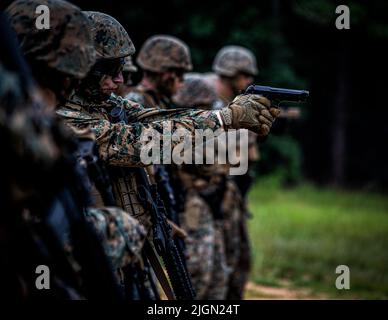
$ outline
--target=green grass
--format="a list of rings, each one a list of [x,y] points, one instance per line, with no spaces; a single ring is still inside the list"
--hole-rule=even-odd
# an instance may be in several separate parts
[[[281,286],[286,282],[295,287],[307,287],[318,293],[322,292],[333,298],[388,299],[388,197],[375,194],[316,188],[310,185],[305,185],[292,189],[282,189],[273,177],[260,180],[252,189],[249,195],[249,206],[253,217],[249,222],[250,235],[252,243],[254,264],[251,276],[251,280],[257,283],[277,286]],[[347,265],[350,269],[350,290],[337,290],[335,286],[335,270],[338,265]]]

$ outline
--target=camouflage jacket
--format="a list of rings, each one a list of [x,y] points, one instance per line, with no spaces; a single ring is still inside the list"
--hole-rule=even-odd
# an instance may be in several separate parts
[[[84,100],[78,97],[73,97],[73,99],[57,110],[57,114],[74,130],[82,130],[89,129],[94,133],[99,149],[100,155],[104,161],[111,165],[122,166],[145,166],[141,161],[140,155],[143,144],[141,140],[143,134],[155,130],[160,133],[160,141],[162,146],[163,128],[170,128],[172,132],[180,128],[186,129],[193,134],[195,129],[209,129],[216,130],[221,128],[222,124],[215,111],[209,111],[186,109],[177,109],[163,110],[151,108],[145,108],[138,104],[123,98],[112,95],[109,101],[98,105],[94,104],[89,104]],[[124,111],[128,125],[122,122],[112,123],[110,113],[114,107],[119,107]],[[163,159],[163,148],[161,147],[160,158]],[[172,142],[172,147],[180,142]]]
[[[3,162],[0,172],[2,179],[3,191],[10,193],[2,199],[10,203],[22,201],[27,197],[45,195],[46,182],[51,181],[54,168],[60,160],[62,155],[61,148],[55,139],[54,132],[59,136],[61,129],[53,117],[45,113],[43,101],[35,87],[27,88],[19,75],[4,68],[0,62],[0,133],[2,145]]]
[[[148,108],[167,109],[171,108],[172,103],[170,99],[165,96],[159,94],[152,89],[148,88],[141,84],[131,88],[129,93],[127,94],[125,98],[131,101],[138,103],[143,106]]]
[[[176,174],[182,182],[184,187],[188,189],[193,188],[199,190],[203,190],[214,184],[213,181],[218,181],[222,175],[227,175],[227,166],[216,164],[205,165],[207,164],[193,165],[185,165],[177,167],[174,167]],[[152,90],[140,84],[138,86],[134,87],[130,93],[126,96],[131,100],[140,103],[146,107],[153,107],[161,109],[171,109],[172,103],[167,97],[164,97]],[[222,108],[228,104],[225,100],[222,104]],[[185,108],[182,110],[191,110],[186,108]],[[217,149],[217,142],[216,144],[216,151]]]
[[[146,231],[137,220],[124,211],[116,207],[106,207],[104,208],[89,208],[86,212],[86,219],[94,226],[102,241],[105,252],[110,259],[115,269],[123,267],[135,261],[139,258],[146,236]]]

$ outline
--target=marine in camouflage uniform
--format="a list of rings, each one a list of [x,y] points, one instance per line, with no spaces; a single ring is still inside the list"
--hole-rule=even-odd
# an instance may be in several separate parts
[[[195,113],[185,113],[181,111],[177,112],[178,116],[172,117],[172,112],[157,112],[155,115],[155,110],[146,110],[142,107],[129,101],[116,97],[112,97],[109,103],[102,101],[98,104],[96,100],[89,96],[84,103],[77,97],[73,97],[72,101],[67,104],[66,109],[59,110],[59,114],[63,115],[69,119],[68,123],[80,127],[90,124],[97,136],[97,142],[99,137],[103,138],[100,143],[100,151],[104,160],[108,163],[117,167],[123,166],[126,167],[140,164],[140,149],[142,145],[139,140],[141,133],[151,129],[156,129],[161,130],[163,125],[170,123],[174,130],[178,127],[190,128],[191,132],[195,128],[201,128],[205,125],[217,128],[219,127],[216,115],[210,115],[210,121],[206,114],[202,116],[197,112],[197,122],[192,125],[193,121],[189,118]],[[150,227],[150,216],[144,206],[138,195],[138,187],[134,173],[130,173],[125,177],[121,178],[114,184],[116,197],[120,201],[119,205],[127,210],[138,219],[148,228]],[[133,122],[133,125],[125,125],[122,123],[110,123],[110,110],[119,105],[127,115],[129,124]],[[82,111],[81,106],[88,106],[87,102],[92,103],[92,107]],[[141,118],[144,123],[134,123]],[[152,121],[157,120],[157,122],[147,124],[147,120]],[[100,123],[93,124],[97,119]],[[165,120],[170,118],[173,119],[171,121]],[[82,114],[76,112],[83,111]],[[126,186],[128,190],[123,190]]]
[[[211,218],[209,209],[204,201],[196,194],[195,189],[186,185],[179,177],[180,167],[173,165],[157,165],[149,169],[158,185],[163,200],[166,205],[168,212],[175,212],[171,216],[177,224],[182,226],[191,235],[185,247],[187,255],[190,257],[186,263],[188,271],[191,276],[197,299],[206,299],[208,292],[212,265],[214,253],[214,224]],[[157,108],[167,110],[176,107],[171,100],[172,96],[180,88],[184,72],[190,71],[192,66],[189,48],[180,40],[171,36],[157,35],[148,39],[141,48],[136,62],[141,68],[144,74],[143,78],[139,84],[130,91],[127,98],[148,107]],[[184,214],[182,220],[180,213],[191,209],[190,215]],[[200,247],[196,244],[204,240],[204,245]],[[203,227],[198,229],[198,223]],[[187,106],[194,106],[190,102]],[[189,218],[191,214],[193,219]],[[190,223],[200,219],[194,223]]]
[[[65,119],[70,127],[75,131],[81,130],[95,134],[103,160],[119,169],[123,167],[139,164],[140,158],[140,138],[142,133],[153,128],[161,129],[165,122],[155,125],[149,125],[140,123],[130,126],[123,123],[111,123],[111,116],[110,111],[117,106],[126,114],[129,122],[136,121],[138,117],[147,119],[155,116],[152,111],[147,110],[135,104],[115,96],[108,102],[104,101],[108,97],[99,86],[100,80],[105,77],[112,76],[117,83],[122,83],[120,70],[123,62],[123,58],[134,52],[133,45],[124,29],[115,19],[102,13],[86,12],[92,23],[92,28],[98,60],[90,74],[82,83],[76,95],[62,108],[57,113]],[[127,173],[113,175],[113,188],[117,204],[139,220],[148,228],[150,224],[150,215],[146,214],[144,204],[139,198],[138,186],[133,172]],[[146,288],[148,297],[156,298],[151,285],[147,278],[141,279]],[[93,216],[97,209],[93,209],[90,216],[96,224],[99,220]],[[97,205],[102,206],[101,196],[96,195]],[[102,221],[99,228],[107,229],[107,223]],[[121,231],[116,223],[114,231]],[[185,122],[181,126],[188,126]],[[169,118],[162,115],[158,117]]]
[[[156,130],[163,134],[163,126],[169,126],[174,130],[178,128],[185,128],[192,132],[196,129],[211,128],[215,130],[223,126],[227,129],[239,123],[235,114],[246,109],[240,109],[238,101],[220,112],[193,110],[162,110],[144,107],[138,104],[114,95],[108,96],[117,89],[117,85],[122,83],[121,71],[124,57],[133,54],[134,50],[133,45],[126,32],[116,20],[104,14],[92,12],[86,12],[94,25],[93,32],[98,59],[88,76],[81,84],[77,92],[68,103],[57,111],[58,115],[62,117],[70,127],[76,130],[90,130],[95,134],[101,157],[108,165],[117,168],[125,168],[133,166],[143,166],[140,156],[142,146],[141,139],[142,135],[151,130]],[[113,177],[113,182],[115,194],[118,205],[136,217],[148,229],[150,225],[150,217],[139,197],[138,186],[133,174],[130,173]],[[126,119],[126,123],[120,122],[112,122],[112,111],[119,108]],[[267,112],[254,99],[249,107],[257,109],[258,115]],[[257,130],[267,132],[268,124],[256,118],[260,122],[253,127]],[[272,122],[272,115],[266,114]],[[226,121],[221,120],[229,116]],[[232,124],[232,119],[236,120]]]
[[[222,300],[226,298],[228,271],[226,260],[223,236],[223,224],[221,210],[221,204],[223,191],[224,166],[216,164],[212,165],[183,165],[178,172],[186,190],[185,205],[182,215],[182,226],[188,234],[187,245],[187,253],[190,258],[187,262],[188,269],[191,275],[198,299]],[[217,100],[217,95],[213,87],[208,84],[200,74],[186,74],[183,86],[173,98],[173,102],[180,107],[199,107],[210,111]]]
[[[195,110],[162,110],[144,107],[131,101],[112,95],[109,100],[105,100],[110,96],[105,96],[105,99],[101,99],[103,94],[98,86],[99,80],[94,78],[99,78],[101,73],[96,65],[90,73],[94,75],[89,77],[81,87],[68,103],[56,113],[63,117],[70,127],[78,129],[89,129],[95,134],[101,157],[108,165],[119,167],[144,166],[140,158],[142,145],[141,136],[154,129],[163,134],[163,127],[168,126],[174,130],[178,128],[186,128],[192,132],[196,129],[211,128],[215,130],[221,127],[220,119],[215,112]],[[128,192],[132,201],[130,202],[122,197],[123,192],[119,192],[122,187],[121,182],[117,183],[115,188],[116,198],[121,199],[120,205],[141,221],[145,225],[149,227],[149,216],[145,214],[145,210],[139,199],[135,180],[132,176],[127,181],[129,185]],[[125,44],[118,41],[116,45],[112,45],[110,54],[105,54],[104,59],[117,59],[118,66],[120,66],[120,54],[131,54],[135,51],[126,32],[122,28],[121,32],[125,32],[121,39],[127,39]],[[121,107],[129,124],[111,122],[111,111],[116,107]],[[119,47],[122,53],[116,53]],[[103,16],[102,19],[112,19]],[[97,48],[97,52],[103,52]]]
[[[140,84],[126,97],[150,107],[155,107],[163,109],[169,109],[173,106],[171,98],[183,85],[182,80],[184,73],[192,69],[191,60],[189,50],[183,42],[174,37],[162,35],[158,35],[150,38],[145,42],[140,51],[137,59],[137,63],[143,70],[144,76]],[[225,280],[220,279],[219,286],[221,294],[217,293],[218,297],[225,296],[221,293],[225,292],[224,287]],[[225,278],[226,271],[218,274],[221,278]],[[177,170],[175,166],[174,174],[169,176],[177,176]],[[230,262],[230,266],[235,264],[234,260]],[[240,129],[238,125],[233,128]],[[221,258],[219,264],[223,264]],[[241,120],[246,117],[238,118]]]
[[[173,106],[171,98],[178,90],[182,86],[184,73],[192,70],[191,56],[187,45],[180,40],[174,37],[166,35],[156,35],[146,40],[140,51],[136,61],[142,70],[144,75],[140,83],[130,91],[126,98],[139,103],[144,106],[163,109],[167,109]]]
[[[82,262],[77,266],[79,261],[66,252],[66,247],[59,246],[58,237],[48,234],[49,230],[59,232],[61,227],[66,230],[66,226],[47,220],[47,209],[53,202],[54,195],[62,189],[66,181],[64,174],[69,168],[65,166],[64,159],[68,155],[63,143],[67,138],[66,134],[52,116],[50,111],[54,108],[56,101],[66,93],[66,83],[71,79],[84,76],[94,59],[91,49],[91,41],[85,29],[89,24],[78,8],[64,1],[49,0],[47,1],[15,1],[7,9],[11,24],[18,36],[26,58],[30,65],[38,85],[33,84],[29,68],[20,67],[24,64],[14,44],[13,31],[4,30],[5,22],[1,23],[1,38],[9,37],[5,42],[14,52],[4,58],[4,50],[1,54],[2,58],[13,69],[13,88],[7,86],[7,81],[3,82],[1,105],[1,125],[2,137],[12,144],[8,150],[7,144],[3,143],[4,158],[6,162],[2,168],[6,169],[3,182],[10,184],[5,190],[8,203],[1,201],[6,207],[11,215],[2,221],[8,220],[5,226],[1,223],[2,234],[13,238],[2,252],[10,259],[4,264],[15,263],[10,273],[5,273],[11,282],[13,273],[17,274],[14,286],[9,288],[8,294],[19,294],[18,298],[27,299],[43,297],[50,298],[79,298],[88,293],[89,284],[83,279],[73,282],[80,274],[77,269],[85,267]],[[35,285],[35,277],[30,275],[40,263],[50,265],[52,284],[50,292],[45,294],[38,291]],[[47,5],[52,10],[51,19],[51,32],[39,31],[35,26],[35,8],[41,4]],[[71,43],[60,41],[69,37],[65,24],[78,39]],[[66,63],[66,55],[79,58],[71,69]],[[44,79],[49,75],[60,75],[50,87]],[[74,236],[73,231],[68,234],[57,234],[60,237]],[[16,173],[9,169],[15,166],[19,169]],[[56,47],[52,47],[52,42],[59,43]],[[60,91],[56,84],[64,86]],[[15,229],[8,230],[2,227]]]
[[[254,132],[249,132],[248,139],[248,154],[240,153],[240,157],[247,157],[248,169],[248,173],[240,176],[236,176],[228,178],[228,185],[223,204],[225,211],[224,231],[225,243],[228,264],[231,268],[231,272],[228,283],[227,299],[242,299],[245,285],[248,279],[249,272],[251,267],[251,254],[246,219],[248,214],[245,197],[251,183],[252,179],[249,169],[252,165],[259,157],[259,152],[257,144],[257,136]],[[221,108],[229,103],[237,95],[249,85],[253,83],[253,78],[258,72],[256,59],[252,52],[244,47],[236,46],[226,46],[221,49],[216,56],[213,65],[213,70],[216,76],[208,75],[208,81],[212,81],[215,88],[220,99],[216,108]]]
[[[63,101],[72,87],[66,88],[65,83],[75,83],[71,80],[84,77],[95,60],[93,43],[89,33],[89,21],[79,9],[66,2],[57,0],[39,1],[21,1],[14,2],[8,9],[12,24],[17,33],[25,55],[29,62],[38,81],[39,87],[42,92],[52,91],[56,99]],[[129,264],[139,253],[145,237],[145,232],[136,220],[120,209],[112,208],[87,208],[86,213],[86,218],[96,230],[103,247],[114,268]],[[50,32],[43,32],[35,28],[35,8],[40,4],[46,4],[51,9]],[[57,100],[46,100],[46,109],[50,111],[54,110]],[[62,139],[72,140],[71,133],[63,128],[66,133]],[[64,76],[68,76],[70,81],[62,81]],[[56,47],[52,47],[52,42],[61,44]],[[61,123],[57,123],[57,127],[61,127]]]
[[[4,218],[10,223],[1,227],[12,238],[2,252],[10,259],[3,266],[14,262],[13,270],[5,274],[12,279],[13,274],[17,274],[15,282],[8,293],[18,295],[18,299],[27,299],[45,297],[36,290],[35,279],[31,274],[37,265],[48,263],[51,267],[52,286],[51,295],[46,295],[47,298],[79,298],[83,295],[81,287],[71,282],[71,277],[64,275],[61,266],[52,266],[52,259],[64,253],[64,247],[60,248],[60,252],[55,252],[45,236],[46,227],[38,221],[44,218],[44,207],[50,203],[53,195],[64,182],[64,178],[58,170],[63,160],[64,152],[58,138],[63,138],[61,131],[50,112],[61,92],[57,88],[45,86],[41,78],[37,78],[38,84],[33,83],[29,68],[22,68],[13,72],[13,87],[6,87],[7,81],[3,83],[1,107],[1,124],[2,138],[12,145],[2,144],[6,162],[1,167],[6,170],[2,175],[4,183],[9,183],[4,199],[9,200],[7,204],[1,201],[8,209],[1,212],[11,212],[11,217]],[[87,21],[79,9],[65,2],[57,1],[15,1],[6,11],[10,18],[10,23],[19,38],[25,57],[32,67],[32,72],[35,77],[38,63],[41,67],[41,72],[46,74],[57,70],[70,77],[85,75],[95,58],[87,49],[91,42],[83,28],[87,27]],[[48,5],[53,11],[51,18],[51,32],[40,33],[35,26],[35,8],[40,4]],[[80,42],[75,41],[76,49],[70,44],[62,44],[53,49],[49,44],[67,36],[64,16],[67,16],[67,21]],[[62,50],[68,50],[69,56],[79,55],[80,64],[76,64],[71,70],[65,67]],[[13,39],[10,31],[1,30],[1,37],[10,36],[7,42],[7,48],[13,48]],[[9,63],[19,53],[16,49],[11,57],[5,57],[4,62]],[[15,64],[20,66],[24,63],[19,59]],[[11,172],[14,167],[18,168],[18,172]],[[74,267],[72,274],[78,273]],[[80,50],[86,50],[81,54]]]
[[[142,250],[146,234],[144,228],[133,218],[130,215],[119,208],[115,207],[104,207],[102,208],[88,208],[86,215],[87,219],[94,225],[102,240],[105,251],[112,262],[113,268],[115,269],[119,269],[138,261]]]
[[[152,108],[146,108],[132,101],[108,94],[100,89],[99,85],[102,72],[98,69],[98,62],[92,69],[87,79],[83,81],[78,91],[66,105],[58,110],[57,114],[64,118],[68,126],[77,129],[90,129],[95,135],[101,157],[107,163],[114,166],[144,166],[140,157],[142,145],[140,137],[149,130],[156,130],[163,134],[163,127],[169,127],[173,130],[184,128],[192,132],[196,129],[211,129],[216,130],[222,127],[226,129],[235,127],[239,125],[238,113],[244,110],[246,104],[249,108],[259,108],[257,118],[252,117],[252,123],[242,124],[253,130],[259,130],[264,136],[269,131],[270,123],[261,120],[262,114],[272,121],[273,117],[266,111],[267,107],[262,108],[260,102],[256,102],[256,96],[250,96],[237,100],[224,110],[225,116],[222,112],[202,110],[164,110]],[[101,45],[104,51],[113,50],[116,57],[121,54],[116,54],[116,50],[126,50],[124,54],[132,54],[134,50],[127,33],[123,30],[124,34],[127,38],[127,44],[116,41],[110,41],[111,47]],[[111,110],[117,106],[121,107],[124,112],[129,124],[111,122]],[[120,59],[116,59],[118,68],[121,64]],[[121,79],[113,81],[121,83]],[[117,89],[116,84],[111,91]],[[277,111],[271,110],[275,116]],[[162,152],[159,158],[163,158]],[[102,95],[106,98],[101,100]],[[121,71],[116,70],[119,75]],[[113,62],[113,58],[108,61]],[[104,59],[100,59],[102,64]],[[241,110],[240,101],[242,101]]]

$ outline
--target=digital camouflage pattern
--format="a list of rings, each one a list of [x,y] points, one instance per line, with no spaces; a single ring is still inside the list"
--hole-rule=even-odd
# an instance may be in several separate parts
[[[227,298],[242,299],[243,292],[249,273],[251,266],[251,256],[247,225],[247,213],[244,201],[242,198],[238,188],[232,180],[229,180],[227,184],[227,189],[224,198],[223,205],[225,217],[223,227],[224,240],[227,264],[230,272],[229,273],[227,287]]]
[[[197,165],[191,167],[188,173],[186,166],[180,167],[179,174],[183,185],[187,191],[185,199],[185,209],[181,214],[181,218],[182,226],[187,233],[188,237],[186,244],[187,253],[189,257],[187,264],[189,272],[196,290],[198,299],[215,299],[220,300],[225,299],[227,290],[228,270],[226,260],[224,242],[222,228],[222,221],[214,219],[214,214],[204,198],[200,196],[200,192],[209,187],[213,183],[211,177],[219,174],[217,165]]]
[[[214,265],[210,284],[209,285],[208,295],[209,299],[225,300],[227,298],[228,286],[228,276],[231,271],[227,264],[226,258],[225,247],[223,236],[223,220],[214,220],[215,227],[214,258],[213,263]]]
[[[216,130],[220,128],[221,124],[216,114],[212,111],[175,109],[165,110],[149,108],[145,108],[131,101],[112,95],[110,101],[99,105],[93,104],[88,104],[86,100],[79,97],[74,97],[73,100],[57,110],[57,114],[65,121],[68,126],[77,129],[90,129],[96,135],[96,141],[99,146],[100,155],[104,161],[111,165],[128,167],[129,166],[144,166],[140,159],[141,149],[144,145],[141,141],[141,137],[151,130],[156,130],[161,133],[160,138],[161,146],[163,142],[162,139],[163,127],[171,128],[172,132],[179,128],[183,128],[194,134],[194,129],[211,129]],[[128,118],[129,125],[122,123],[112,123],[109,119],[111,110],[115,107],[119,107],[123,109]],[[163,153],[161,148],[160,158],[163,159]],[[173,142],[172,147],[180,142]]]
[[[246,285],[251,267],[251,251],[247,226],[248,211],[246,205],[246,200],[242,197],[241,193],[233,179],[238,177],[228,177],[225,194],[222,203],[224,218],[219,228],[224,243],[227,266],[227,271],[224,275],[226,276],[225,293],[224,298],[236,300],[243,298],[245,285]],[[239,152],[240,158],[247,157],[249,162],[258,160],[259,154],[257,140],[257,134],[248,130],[248,152]],[[213,109],[221,109],[227,106],[231,101],[219,95],[219,98]],[[217,74],[209,73],[204,76],[207,82],[216,88]],[[228,58],[227,54],[230,47],[226,47],[223,55],[221,50],[217,58]],[[256,66],[256,61],[253,56],[253,60],[247,56],[245,64],[250,65],[250,60],[254,61],[254,66]],[[228,62],[224,60],[224,64],[218,65],[221,69],[228,66]],[[234,66],[226,71],[233,71],[234,76]],[[241,144],[238,136],[237,147]],[[223,61],[216,58],[218,64]],[[229,76],[232,73],[226,74],[218,73]],[[231,52],[235,51],[233,46]],[[231,60],[231,64],[236,62]]]
[[[227,285],[228,288],[226,296],[226,300],[240,300],[244,298],[244,294],[245,286],[248,282],[249,275],[251,270],[252,263],[252,259],[251,254],[252,254],[248,231],[247,220],[246,216],[242,218],[239,224],[240,243],[239,246],[239,254],[237,262],[233,270],[230,272],[229,281]],[[244,214],[247,214],[247,211],[243,209]]]
[[[93,198],[93,202],[92,207],[87,208],[85,213],[87,221],[91,223],[99,235],[107,256],[111,261],[114,268],[121,268],[133,262],[137,262],[145,240],[146,232],[142,225],[135,218],[131,217],[128,213],[117,207],[107,207],[104,202],[102,196],[94,184],[94,182],[91,178],[91,194]],[[76,137],[82,139],[83,141],[88,140],[95,141],[95,136],[91,130],[79,130],[73,127],[73,132]],[[78,160],[83,163],[83,157]],[[104,170],[106,168],[100,168]]]
[[[8,92],[9,80],[3,83],[0,96],[4,94],[5,102],[1,101],[1,123],[5,109],[9,128],[1,136],[13,144],[9,150],[6,143],[2,144],[6,156],[2,167],[8,172],[1,175],[4,183],[9,185],[5,197],[19,211],[20,217],[14,212],[12,219],[16,224],[16,231],[24,230],[26,234],[16,234],[14,241],[19,244],[31,234],[32,238],[27,246],[17,253],[27,260],[40,260],[44,265],[47,260],[55,267],[51,275],[55,298],[58,293],[54,290],[59,288],[67,293],[70,299],[80,297],[72,286],[82,290],[83,286],[88,287],[87,280],[81,279],[81,270],[89,263],[78,257],[81,246],[77,246],[77,232],[81,231],[85,245],[90,249],[82,253],[87,255],[91,252],[96,261],[104,263],[106,256],[100,254],[98,243],[94,242],[94,234],[87,226],[83,229],[83,219],[77,216],[81,211],[77,204],[70,216],[65,204],[63,212],[49,207],[60,208],[63,201],[70,205],[75,204],[68,198],[52,202],[54,197],[65,188],[81,177],[81,167],[75,167],[75,142],[48,107],[53,103],[40,97],[38,88],[31,85],[30,74],[28,68],[24,68],[23,61],[17,58],[13,61],[20,70],[19,78],[25,81],[13,84],[15,88],[19,88],[23,94],[17,98]],[[92,44],[90,36],[86,39],[83,35],[88,35],[88,21],[78,8],[62,1],[17,1],[9,7],[10,20],[21,41],[21,46],[29,61],[35,64],[41,62],[43,67],[76,77],[83,77],[88,71],[95,58],[94,53],[89,58],[85,58],[83,49]],[[50,32],[44,30],[36,33],[37,28],[33,25],[37,18],[26,12],[34,13],[37,6],[42,4],[48,5],[50,12]],[[94,264],[96,268],[93,272],[98,272],[109,265]],[[22,295],[35,294],[29,288],[24,287]],[[26,286],[25,279],[20,276],[19,285]],[[78,36],[81,42],[77,47],[77,40],[71,39]],[[53,90],[51,86],[41,88],[48,91]],[[9,168],[17,168],[16,175]],[[112,283],[106,286],[112,288],[116,285]],[[51,156],[47,156],[46,150],[51,151]],[[12,54],[17,55],[18,51],[13,50]],[[86,202],[86,192],[82,196]],[[78,278],[75,284],[73,277]],[[2,199],[4,189],[2,184]],[[55,219],[61,219],[59,224]],[[71,36],[67,31],[73,32]]]
[[[171,100],[167,97],[157,92],[153,88],[149,88],[140,83],[137,86],[130,88],[130,92],[124,97],[129,100],[137,103],[145,107],[150,108],[163,109],[167,109],[171,107]]]
[[[181,215],[181,225],[188,235],[188,239],[186,242],[186,248],[189,258],[186,263],[194,287],[197,295],[197,299],[225,299],[227,291],[227,286],[229,270],[226,261],[223,233],[221,222],[216,223],[213,219],[212,213],[206,202],[199,195],[197,191],[204,187],[200,185],[195,187],[197,176],[183,173],[182,167],[174,166],[174,172],[176,176],[180,176],[183,185],[187,192],[184,205],[184,211]],[[129,97],[134,98],[148,107],[153,105],[157,108],[163,107],[169,110],[170,105],[160,98],[161,96],[153,90],[138,85],[136,91],[131,93]],[[224,166],[198,166],[194,167],[200,172],[199,175],[207,177],[218,174],[218,169],[224,169]],[[185,110],[191,114],[194,110]]]
[[[202,262],[201,255],[193,258],[193,261],[188,260],[188,268],[192,278],[196,286],[197,294],[199,299],[213,299],[222,300],[226,298],[229,269],[227,268],[223,232],[223,220],[215,220],[215,216],[222,216],[220,212],[222,197],[220,197],[218,206],[210,208],[205,199],[201,196],[201,192],[216,188],[222,190],[222,179],[226,174],[228,167],[224,165],[216,164],[211,165],[197,165],[181,166],[179,171],[182,182],[185,187],[191,190],[185,198],[185,210],[183,214],[183,220],[190,221],[197,227],[186,229],[191,241],[187,243],[187,248],[191,255],[207,253],[207,260],[211,261],[210,265]],[[214,104],[217,100],[215,88],[207,82],[202,75],[196,74],[190,74],[185,76],[185,80],[183,88],[173,98],[174,102],[183,107],[193,107],[195,106],[208,109],[212,109]],[[196,197],[198,204],[202,204],[203,209],[198,205],[201,215],[193,214],[192,203],[192,196]],[[216,143],[216,153],[218,151]],[[199,268],[196,264],[201,264]]]
[[[95,54],[89,29],[90,25],[88,20],[79,8],[65,1],[57,0],[17,0],[10,5],[6,11],[9,15],[11,24],[18,36],[22,51],[27,59],[42,62],[51,68],[63,73],[79,78],[84,77],[95,62]],[[38,5],[46,5],[50,10],[50,32],[44,29],[38,29],[35,25],[37,15],[35,11]],[[67,23],[64,28],[64,21]]]
[[[146,230],[141,226],[137,220],[132,217],[126,212],[116,207],[106,207],[104,208],[89,208],[86,212],[86,218],[95,228],[102,240],[106,254],[110,259],[115,269],[121,268],[138,260],[146,237]]]
[[[57,112],[72,129],[79,130],[91,130],[95,135],[101,157],[108,165],[120,167],[137,166],[142,166],[140,155],[142,144],[139,139],[147,130],[156,129],[162,133],[163,125],[168,125],[174,130],[178,128],[187,128],[193,133],[195,129],[210,127],[216,129],[220,128],[220,123],[214,112],[207,111],[162,110],[143,107],[131,101],[112,95],[109,101],[99,105],[93,104],[88,104],[87,100],[74,96],[71,101],[61,108]],[[130,176],[123,175],[112,182],[117,200],[121,198],[117,205],[126,209],[145,227],[147,232],[150,230],[150,215],[137,198],[134,202],[130,190],[136,192],[137,182]],[[113,108],[120,108],[126,115],[129,125],[122,123],[111,123],[110,114]],[[124,203],[127,197],[131,197],[130,201],[133,207],[133,202],[139,203],[138,212],[131,211]],[[131,190],[120,188],[129,185]],[[147,280],[145,286],[149,288],[150,284]]]
[[[138,65],[145,70],[159,73],[167,71],[170,69],[181,69],[189,72],[192,68],[191,58],[189,49],[184,42],[174,37],[166,35],[155,35],[148,39],[143,45],[136,60]]]
[[[122,58],[131,55],[135,53],[135,48],[127,32],[119,22],[115,18],[103,13],[92,11],[83,11],[86,16],[91,20],[91,32],[97,54],[97,59],[105,59]]]
[[[206,200],[200,195],[216,188],[223,192],[222,179],[226,178],[229,166],[220,164],[214,164],[210,165],[199,165],[181,166],[180,175],[185,185],[195,189],[201,200],[205,203],[208,209],[201,214],[207,214],[207,218],[197,222],[197,230],[196,232],[200,234],[208,229],[209,222],[213,227],[212,257],[211,255],[212,267],[208,270],[202,269],[203,272],[212,274],[207,278],[207,282],[202,282],[203,290],[206,292],[205,299],[218,299],[222,300],[226,298],[226,294],[228,290],[228,281],[231,270],[227,265],[224,238],[224,224],[223,211],[222,202],[224,198],[221,193],[220,198],[214,200],[217,205],[211,208],[207,204]],[[203,247],[208,245],[202,241],[193,241],[186,246],[195,248],[191,251],[204,251]],[[190,203],[186,203],[186,207],[190,207]],[[187,232],[190,237],[191,233],[189,229]],[[213,199],[219,195],[212,195]],[[191,213],[188,210],[184,215]],[[185,201],[191,201],[187,197]]]
[[[217,266],[217,272],[210,278],[208,283],[201,282],[202,290],[209,288],[207,292],[207,297],[212,298],[224,299],[228,298],[237,299],[242,299],[243,291],[249,273],[250,265],[250,252],[249,241],[246,226],[246,213],[245,204],[237,188],[230,178],[226,185],[224,197],[220,201],[220,209],[212,209],[217,211],[221,210],[224,215],[224,220],[212,220],[215,225],[213,243],[215,249],[213,252],[213,264]],[[200,165],[195,166],[195,170],[191,170],[194,185],[195,184],[206,181],[206,183],[202,183],[202,189],[218,187],[222,179],[215,179],[216,176],[223,177],[227,180],[228,165],[215,164],[210,166]],[[247,156],[243,153],[239,153],[242,158],[246,156],[251,157],[251,150],[256,150],[255,142],[258,136],[252,132],[249,132],[249,151]],[[198,92],[193,94],[190,90],[186,91],[182,91],[178,93],[188,100],[184,103],[190,103],[190,99],[194,100],[202,95]],[[203,246],[208,247],[205,241],[194,242],[193,240],[188,246],[192,251],[201,251]],[[218,108],[222,108],[228,105],[229,101],[223,101],[216,99],[218,103]],[[209,88],[215,91],[215,87],[211,80],[205,79]],[[198,225],[197,229],[206,231],[208,227],[205,223],[204,225]],[[201,105],[201,102],[198,98],[195,102]],[[200,277],[197,274],[192,277]],[[205,269],[201,270],[206,274]],[[206,102],[205,98],[202,102]],[[213,109],[215,105],[213,102]]]
[[[184,78],[184,82],[183,86],[173,98],[173,102],[181,107],[187,107],[189,108],[200,107],[204,109],[212,109],[213,104],[217,101],[217,95],[215,90],[201,75],[195,74],[186,74]]]
[[[254,76],[258,74],[256,59],[253,53],[249,50],[243,47],[239,46],[225,46],[217,54],[213,63],[213,70],[216,74],[229,77],[234,77],[240,72],[249,74]]]
[[[212,282],[214,263],[215,239],[215,227],[212,219],[210,210],[205,201],[193,190],[188,190],[185,201],[185,209],[181,216],[181,227],[187,232],[188,236],[186,239],[186,253],[188,257],[186,264],[196,293],[196,298],[200,300],[212,298],[208,296],[208,291]]]

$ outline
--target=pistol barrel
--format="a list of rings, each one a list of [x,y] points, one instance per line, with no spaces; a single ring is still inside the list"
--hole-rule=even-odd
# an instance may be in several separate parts
[[[299,102],[305,102],[309,96],[309,91],[303,90],[298,90],[272,87],[255,85],[251,85],[245,90],[244,94],[258,94],[264,96],[270,100],[280,101]]]

